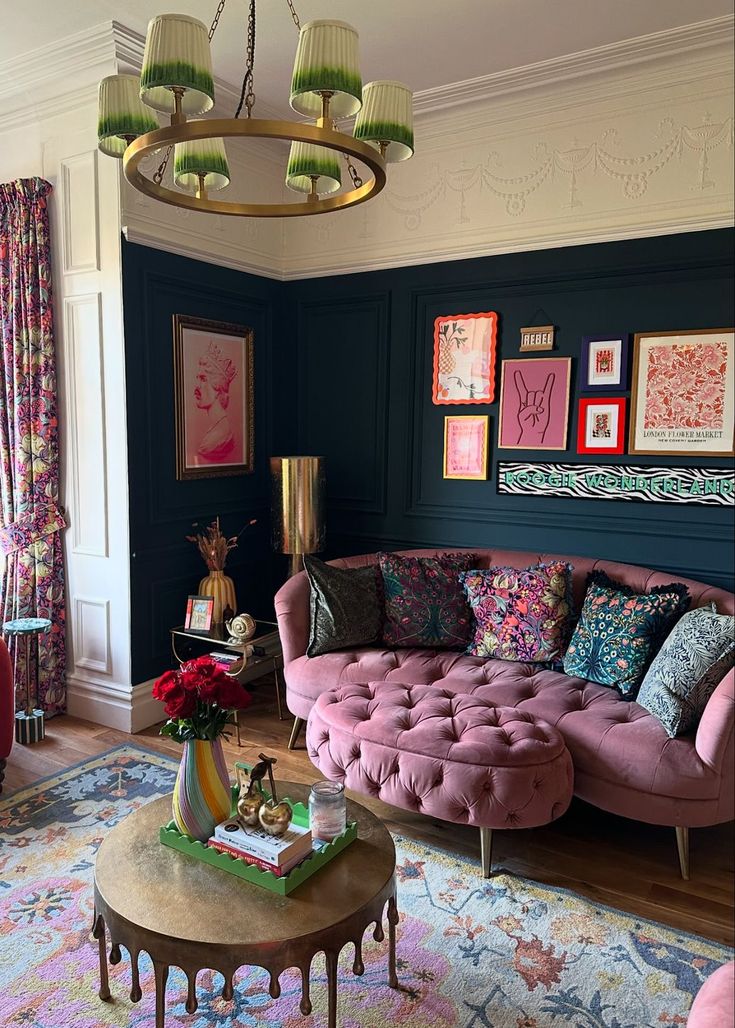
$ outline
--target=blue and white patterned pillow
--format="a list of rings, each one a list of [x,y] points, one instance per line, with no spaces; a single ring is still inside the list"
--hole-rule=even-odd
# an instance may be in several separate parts
[[[652,662],[639,691],[637,702],[660,721],[671,738],[684,734],[696,727],[715,688],[735,663],[735,617],[717,614],[715,604],[690,611],[681,618]]]

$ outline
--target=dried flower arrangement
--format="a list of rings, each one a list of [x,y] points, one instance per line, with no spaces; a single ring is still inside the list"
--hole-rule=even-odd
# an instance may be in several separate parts
[[[217,517],[207,528],[193,535],[186,536],[187,541],[194,543],[197,547],[209,571],[224,571],[228,553],[237,546],[240,535],[249,527],[255,524],[258,519],[252,519],[246,523],[238,534],[227,538],[221,531],[219,517]],[[199,523],[194,523],[193,527],[197,528]]]

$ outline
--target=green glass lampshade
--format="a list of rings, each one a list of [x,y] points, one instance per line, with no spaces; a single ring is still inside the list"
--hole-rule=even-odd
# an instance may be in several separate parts
[[[402,161],[410,158],[414,151],[412,96],[411,90],[401,82],[387,81],[375,81],[365,85],[363,89],[363,106],[356,119],[354,130],[354,137],[375,145],[382,143],[386,144],[384,155],[386,161],[390,163]]]
[[[358,55],[358,35],[355,29],[341,21],[318,20],[307,23],[300,30],[291,86],[290,105],[295,111],[308,117],[318,118],[323,110],[320,92],[331,92],[330,113],[332,118],[348,117],[358,112],[361,106],[362,86]]]
[[[121,159],[131,138],[156,130],[160,127],[158,122],[152,111],[143,104],[139,97],[140,81],[136,75],[114,75],[101,79],[98,91],[98,148],[107,155]]]
[[[200,20],[183,15],[167,14],[153,18],[149,23],[142,65],[140,97],[148,106],[168,114],[173,113],[175,108],[173,88],[183,89],[181,109],[186,116],[204,113],[214,106],[214,88],[211,57],[207,28]]]
[[[341,176],[339,158],[336,152],[325,147],[294,140],[291,144],[285,184],[294,191],[309,193],[313,190],[320,194],[335,192],[341,186]],[[312,184],[312,175],[316,181]]]

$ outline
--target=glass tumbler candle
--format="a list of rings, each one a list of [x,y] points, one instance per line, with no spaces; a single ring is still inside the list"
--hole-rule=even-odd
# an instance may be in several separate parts
[[[327,781],[319,781],[312,786],[309,801],[309,810],[312,838],[326,842],[330,842],[345,831],[346,825],[346,800],[343,784]]]

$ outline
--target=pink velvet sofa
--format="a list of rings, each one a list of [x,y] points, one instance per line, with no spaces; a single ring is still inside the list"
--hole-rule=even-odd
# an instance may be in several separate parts
[[[304,571],[289,579],[276,595],[275,604],[283,651],[288,706],[295,719],[288,747],[292,748],[319,695],[347,683],[399,682],[403,685],[432,685],[450,694],[470,694],[498,706],[513,707],[555,727],[561,733],[573,760],[575,795],[609,812],[649,823],[675,827],[682,876],[689,874],[689,829],[729,821],[735,814],[735,745],[733,737],[733,714],[735,707],[735,672],[729,671],[712,696],[695,733],[671,740],[658,720],[634,702],[624,700],[612,689],[532,665],[473,657],[455,651],[420,649],[387,649],[379,645],[336,652],[309,659],[306,654],[309,626],[309,583]],[[503,565],[524,568],[540,561],[564,560],[573,565],[573,590],[577,609],[581,608],[588,572],[597,568],[640,592],[677,580],[689,587],[692,608],[715,601],[719,613],[735,614],[735,596],[721,589],[642,567],[583,557],[515,551],[475,549],[480,567]],[[338,567],[357,567],[375,563],[378,555],[370,554],[331,561]],[[404,551],[420,557],[457,551],[453,549]]]

